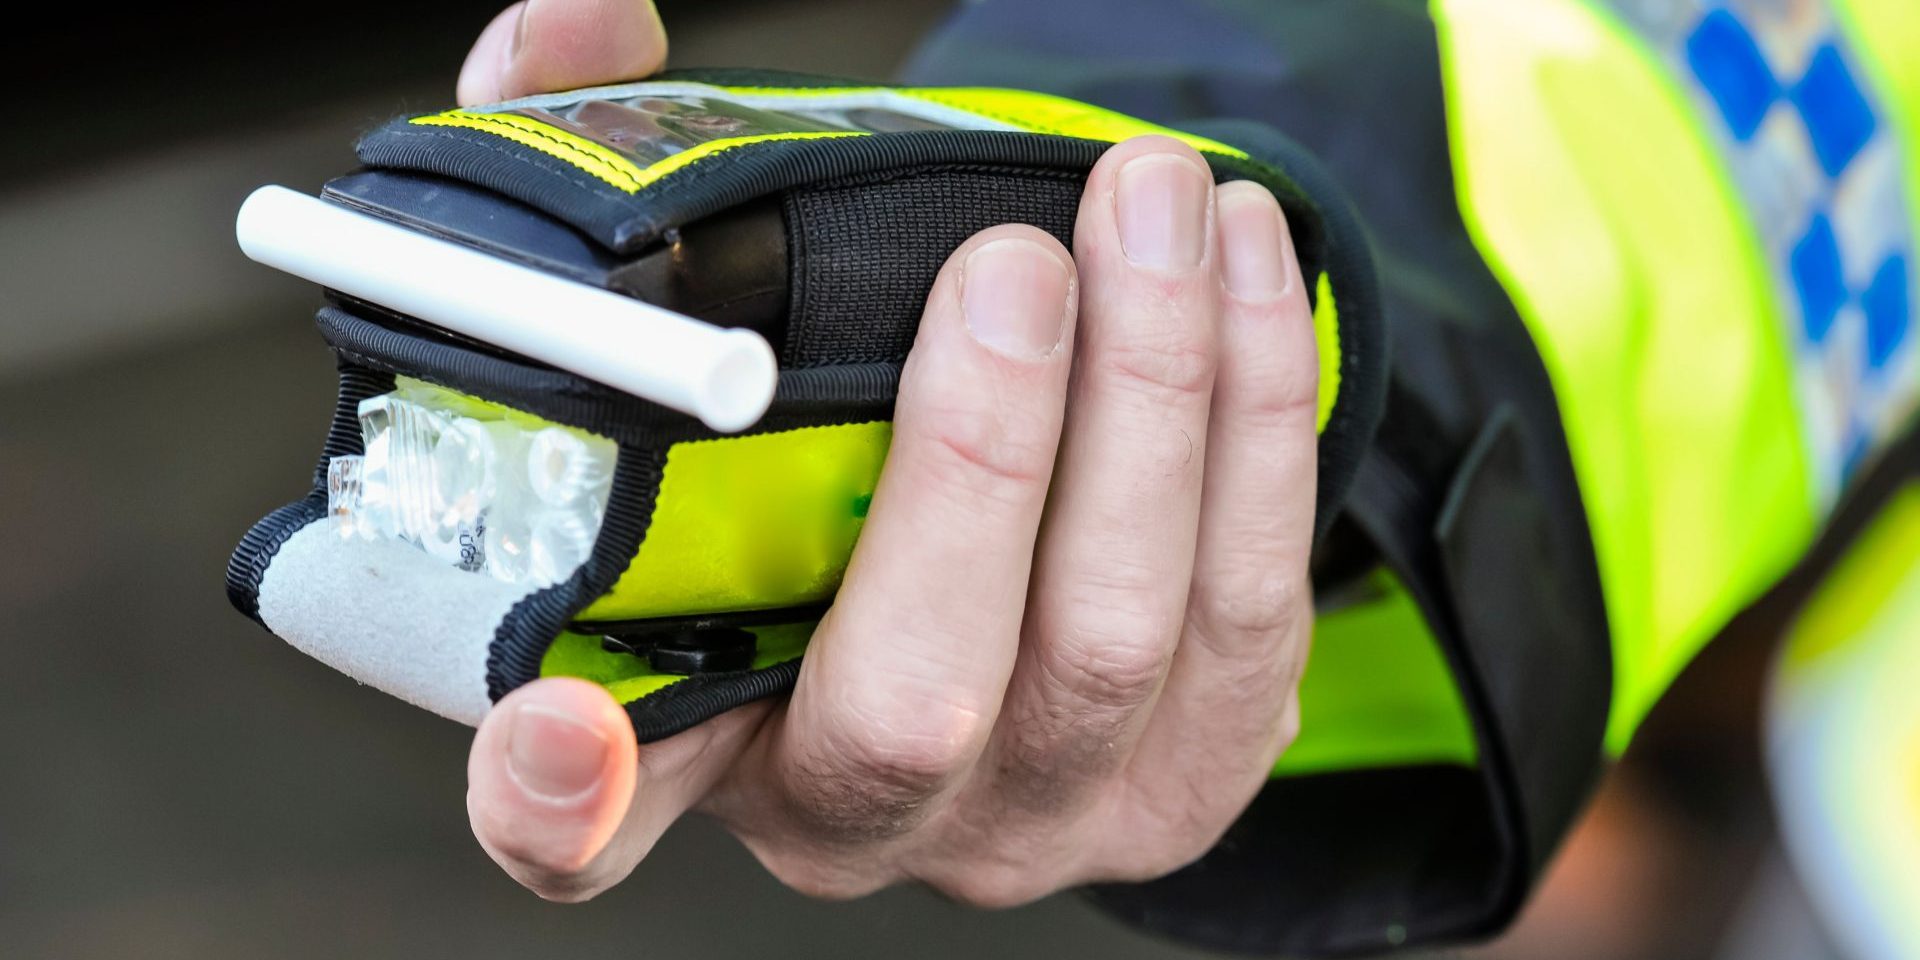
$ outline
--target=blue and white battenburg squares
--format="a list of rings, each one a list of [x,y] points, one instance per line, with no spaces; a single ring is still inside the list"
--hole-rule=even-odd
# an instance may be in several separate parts
[[[1819,0],[1615,0],[1614,6],[1684,80],[1720,144],[1732,178],[1750,209],[1764,256],[1771,268],[1791,343],[1817,490],[1829,505],[1866,461],[1910,422],[1920,397],[1920,335],[1912,318],[1916,263],[1912,220],[1903,182],[1905,158],[1892,123],[1828,4]]]

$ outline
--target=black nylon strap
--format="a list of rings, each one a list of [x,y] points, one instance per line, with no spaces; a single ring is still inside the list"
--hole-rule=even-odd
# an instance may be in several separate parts
[[[282,545],[301,529],[325,515],[327,503],[326,482],[328,464],[332,457],[363,452],[357,409],[361,400],[393,389],[393,375],[342,361],[339,366],[339,385],[335,406],[313,479],[313,488],[302,498],[278,508],[250,528],[230,558],[226,574],[226,589],[231,604],[259,624],[259,590],[267,568]]]

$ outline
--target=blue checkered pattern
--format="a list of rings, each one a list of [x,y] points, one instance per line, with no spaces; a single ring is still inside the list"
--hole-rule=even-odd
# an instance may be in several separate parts
[[[1920,400],[1920,356],[1911,301],[1914,260],[1913,228],[1902,187],[1900,151],[1832,15],[1815,0],[1685,0],[1673,3],[1615,0],[1615,6],[1688,81],[1722,144],[1730,173],[1747,201],[1776,278],[1795,351],[1802,404],[1822,490],[1836,498],[1864,459],[1901,429]]]

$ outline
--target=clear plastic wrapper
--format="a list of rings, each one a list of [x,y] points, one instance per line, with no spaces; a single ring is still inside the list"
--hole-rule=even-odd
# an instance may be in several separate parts
[[[401,540],[452,566],[512,583],[542,586],[562,580],[589,556],[604,514],[618,447],[606,439],[425,384],[404,380],[395,391],[366,399],[359,408],[364,454],[332,458],[328,471],[329,517],[340,537]]]

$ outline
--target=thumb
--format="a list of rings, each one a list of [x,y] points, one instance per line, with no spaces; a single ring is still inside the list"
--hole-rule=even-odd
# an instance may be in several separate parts
[[[482,722],[470,754],[467,804],[473,831],[487,853],[519,882],[546,899],[570,902],[588,899],[623,879],[648,852],[661,833],[707,791],[765,712],[750,708],[735,711],[665,741],[638,748],[626,713],[604,689],[580,679],[548,678],[526,685],[503,698]]]
[[[484,30],[469,53],[457,83],[457,101],[464,106],[644,77],[658,71],[665,63],[668,39],[651,0],[522,0],[499,14]]]

